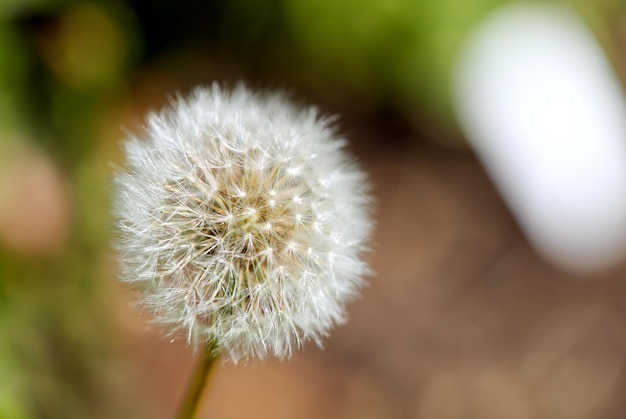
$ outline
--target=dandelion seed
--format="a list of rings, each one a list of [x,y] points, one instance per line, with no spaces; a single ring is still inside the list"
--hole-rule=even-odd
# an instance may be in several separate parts
[[[373,227],[368,208],[370,201],[366,176],[343,152],[344,139],[338,138],[328,120],[319,117],[315,108],[299,109],[278,94],[253,94],[241,86],[227,92],[215,85],[207,89],[196,89],[189,99],[178,99],[171,107],[149,116],[145,132],[125,141],[127,164],[116,176],[117,191],[115,205],[120,234],[121,280],[136,285],[141,296],[140,303],[174,334],[186,336],[190,345],[211,342],[217,351],[227,354],[234,361],[252,356],[288,356],[307,339],[320,343],[334,325],[346,320],[345,303],[357,294],[369,267],[362,259]]]

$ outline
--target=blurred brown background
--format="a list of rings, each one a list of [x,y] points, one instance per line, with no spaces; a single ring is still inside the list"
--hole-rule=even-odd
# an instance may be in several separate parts
[[[626,265],[586,277],[566,275],[545,263],[530,247],[484,172],[458,132],[447,101],[449,72],[468,29],[504,0],[438,1],[383,0],[326,2],[320,0],[224,1],[160,1],[4,0],[0,3],[0,372],[0,418],[173,418],[196,359],[183,343],[162,338],[162,331],[133,309],[128,289],[115,282],[115,255],[109,247],[114,230],[109,212],[110,179],[115,164],[121,164],[120,142],[126,130],[139,129],[144,114],[197,84],[243,80],[252,86],[286,88],[300,101],[319,104],[326,113],[340,113],[339,129],[350,138],[352,151],[370,174],[377,200],[377,228],[370,258],[375,272],[361,299],[350,306],[350,321],[333,332],[323,351],[310,344],[290,360],[218,365],[202,403],[203,418],[273,418],[568,419],[583,418],[616,419],[626,417],[626,306]],[[626,56],[626,5],[617,0],[581,2],[620,69]]]

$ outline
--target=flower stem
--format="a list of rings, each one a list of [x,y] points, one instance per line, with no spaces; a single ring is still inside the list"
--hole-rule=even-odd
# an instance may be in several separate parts
[[[205,350],[197,366],[193,376],[184,401],[179,411],[178,419],[193,419],[198,409],[200,402],[202,393],[207,381],[209,375],[215,362],[216,357],[213,353],[211,344]]]

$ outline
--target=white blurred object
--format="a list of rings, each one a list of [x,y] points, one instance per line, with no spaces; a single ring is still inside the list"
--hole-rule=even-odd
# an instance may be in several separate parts
[[[626,252],[626,102],[622,88],[603,50],[590,30],[576,12],[563,5],[523,4],[507,5],[494,13],[470,37],[459,62],[453,87],[453,98],[461,125],[477,153],[529,238],[546,258],[565,269],[586,272],[607,267],[623,259]]]

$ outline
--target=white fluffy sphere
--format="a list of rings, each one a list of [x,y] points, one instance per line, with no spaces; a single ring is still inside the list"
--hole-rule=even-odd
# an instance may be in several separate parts
[[[250,356],[289,356],[293,349],[309,338],[318,343],[334,325],[345,320],[345,302],[357,294],[369,266],[361,259],[367,248],[373,224],[368,209],[370,201],[366,176],[344,152],[344,139],[338,138],[328,119],[321,119],[315,108],[301,109],[291,104],[280,94],[255,94],[240,86],[231,91],[225,91],[215,85],[207,89],[196,89],[188,99],[178,99],[171,107],[149,116],[144,132],[125,141],[127,164],[117,175],[115,206],[120,232],[120,280],[135,284],[141,295],[140,303],[173,333],[183,332],[191,344],[208,342],[235,361]]]

